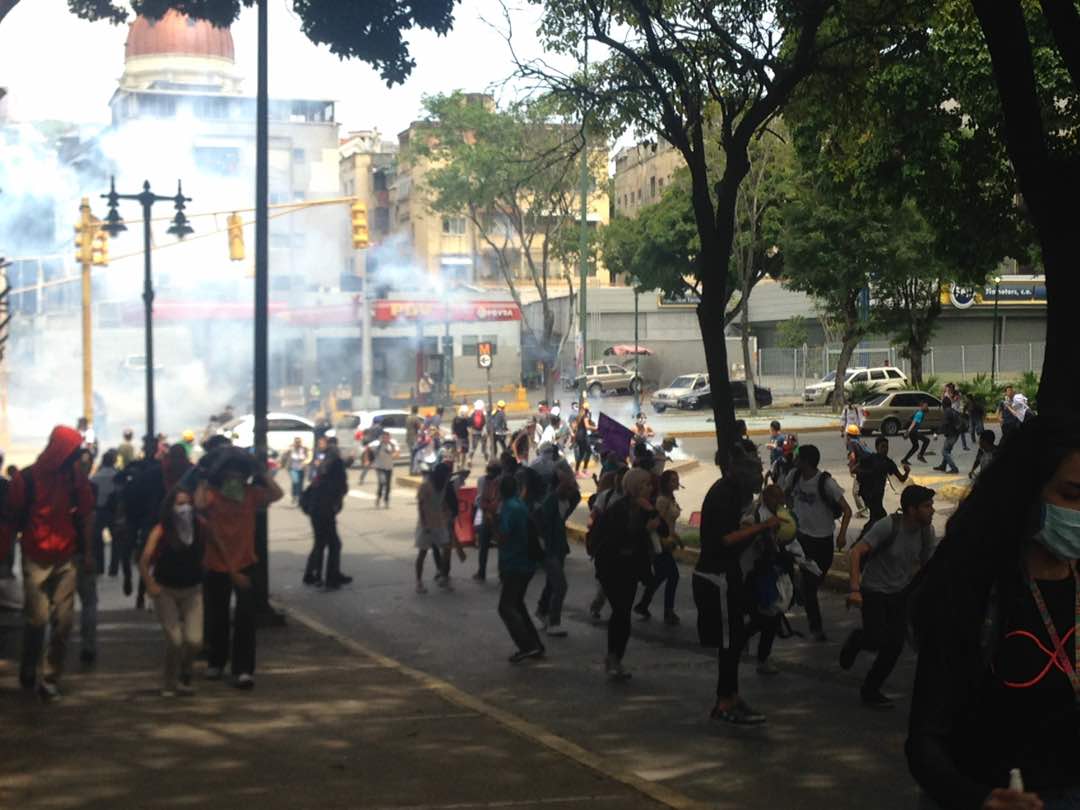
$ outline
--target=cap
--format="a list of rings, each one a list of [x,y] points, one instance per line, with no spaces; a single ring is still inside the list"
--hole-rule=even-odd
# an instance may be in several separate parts
[[[497,401],[497,408],[502,409],[506,408],[506,403],[505,401],[501,399]]]
[[[904,511],[910,507],[915,507],[933,499],[936,494],[934,490],[917,484],[913,484],[908,486],[902,491],[900,500],[901,508]]]
[[[860,427],[856,424],[849,424],[846,428],[846,434],[850,436],[861,436],[861,431]]]

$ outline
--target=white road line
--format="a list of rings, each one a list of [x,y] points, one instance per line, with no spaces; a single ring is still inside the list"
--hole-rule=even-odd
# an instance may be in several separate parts
[[[351,497],[368,500],[372,500],[376,497],[372,494],[361,490],[354,490],[349,490],[349,496]]]

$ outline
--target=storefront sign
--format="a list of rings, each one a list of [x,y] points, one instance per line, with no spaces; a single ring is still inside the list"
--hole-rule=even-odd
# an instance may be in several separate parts
[[[967,309],[973,307],[992,307],[996,300],[999,306],[1031,305],[1045,305],[1047,298],[1045,280],[1039,277],[1028,281],[1002,281],[1001,285],[987,284],[977,288],[951,284],[942,288],[942,303],[948,303],[957,309]]]
[[[495,302],[473,301],[447,304],[437,301],[378,300],[374,305],[374,321],[382,323],[404,320],[467,322],[517,321],[521,319],[521,313],[517,305],[511,302]]]

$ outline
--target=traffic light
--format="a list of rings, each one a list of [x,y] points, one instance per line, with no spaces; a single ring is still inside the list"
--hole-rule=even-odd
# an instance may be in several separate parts
[[[79,222],[74,226],[76,259],[80,264],[88,264],[92,262],[93,256],[93,243],[95,228],[91,214],[88,199],[84,197],[81,202]]]
[[[229,256],[231,261],[243,261],[245,257],[245,250],[243,238],[243,221],[241,217],[238,213],[228,215],[227,224],[229,248]]]
[[[360,249],[367,248],[369,244],[369,235],[367,213],[367,207],[365,203],[361,202],[354,202],[351,207],[352,221],[352,240],[354,249]]]
[[[109,262],[109,237],[106,231],[97,228],[94,234],[92,244],[92,264],[95,266],[106,266]],[[100,223],[95,221],[95,228]]]

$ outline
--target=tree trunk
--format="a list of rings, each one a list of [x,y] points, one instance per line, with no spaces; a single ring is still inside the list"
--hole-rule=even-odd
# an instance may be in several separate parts
[[[715,431],[717,439],[717,461],[722,470],[729,470],[730,450],[735,441],[734,410],[730,388],[725,334],[722,314],[727,301],[716,301],[719,297],[712,292],[713,285],[706,279],[701,280],[701,299],[697,311],[710,382]]]
[[[910,368],[910,372],[909,379],[914,386],[920,386],[923,382],[923,360],[924,354],[923,349],[909,342],[907,349],[909,358]]]
[[[745,383],[748,399],[748,405],[751,415],[755,417],[758,415],[755,392],[755,382],[749,345],[750,340],[749,331],[749,314],[748,300],[741,310],[741,342],[745,375]],[[743,295],[748,298],[748,292],[744,283]]]
[[[545,400],[550,408],[554,398],[554,380],[552,374],[552,360],[551,355],[554,327],[554,314],[551,309],[549,299],[546,298],[546,289],[543,301],[543,341],[542,350],[544,354],[542,361],[542,369]]]
[[[544,388],[544,398],[550,407],[554,400],[554,382],[552,365],[546,357],[542,362],[542,368]]]
[[[832,400],[832,411],[837,412],[846,400],[846,394],[844,388],[844,381],[847,369],[854,351],[861,338],[861,333],[845,330],[837,365],[836,375]]]

